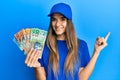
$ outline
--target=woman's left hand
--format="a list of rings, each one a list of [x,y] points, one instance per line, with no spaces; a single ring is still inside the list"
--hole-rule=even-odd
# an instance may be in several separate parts
[[[107,46],[107,40],[110,35],[110,33],[109,31],[105,38],[103,37],[98,37],[96,40],[95,46],[95,50],[93,51],[99,52],[105,47]]]

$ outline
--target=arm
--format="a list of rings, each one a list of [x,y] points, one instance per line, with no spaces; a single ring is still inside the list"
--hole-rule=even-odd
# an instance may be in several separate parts
[[[46,74],[44,68],[45,67],[36,67],[38,68],[34,68],[36,76],[36,80],[46,80]]]
[[[35,72],[36,76],[36,80],[46,80],[46,74],[43,66],[42,68],[40,64],[38,61],[38,60],[40,53],[39,51],[32,49],[27,53],[26,61],[25,59],[25,64],[29,67],[34,67]]]
[[[92,72],[94,68],[96,62],[99,55],[99,53],[95,51],[94,51],[93,55],[90,61],[84,69],[83,67],[79,69],[79,76],[80,80],[88,80],[88,79]]]
[[[107,46],[107,43],[106,42],[110,34],[109,32],[105,38],[97,38],[95,45],[94,51],[91,59],[87,65],[87,66],[83,68],[83,67],[79,69],[79,79],[82,80],[88,80],[88,79],[90,76],[95,66],[96,62],[101,50],[106,46]]]

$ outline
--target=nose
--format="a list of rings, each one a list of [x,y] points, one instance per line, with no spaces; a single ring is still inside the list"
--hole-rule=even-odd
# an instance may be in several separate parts
[[[61,23],[59,20],[56,22],[56,26],[59,27]]]

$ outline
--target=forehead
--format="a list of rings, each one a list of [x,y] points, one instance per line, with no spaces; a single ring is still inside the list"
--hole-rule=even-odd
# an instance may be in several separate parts
[[[55,13],[51,16],[54,17],[65,17],[61,14],[59,13]]]

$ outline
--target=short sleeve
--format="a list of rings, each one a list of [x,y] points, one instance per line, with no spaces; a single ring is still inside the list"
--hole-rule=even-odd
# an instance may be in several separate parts
[[[90,57],[88,47],[86,42],[82,40],[80,40],[79,43],[78,52],[81,64],[81,67],[85,67],[89,62],[90,61]]]

